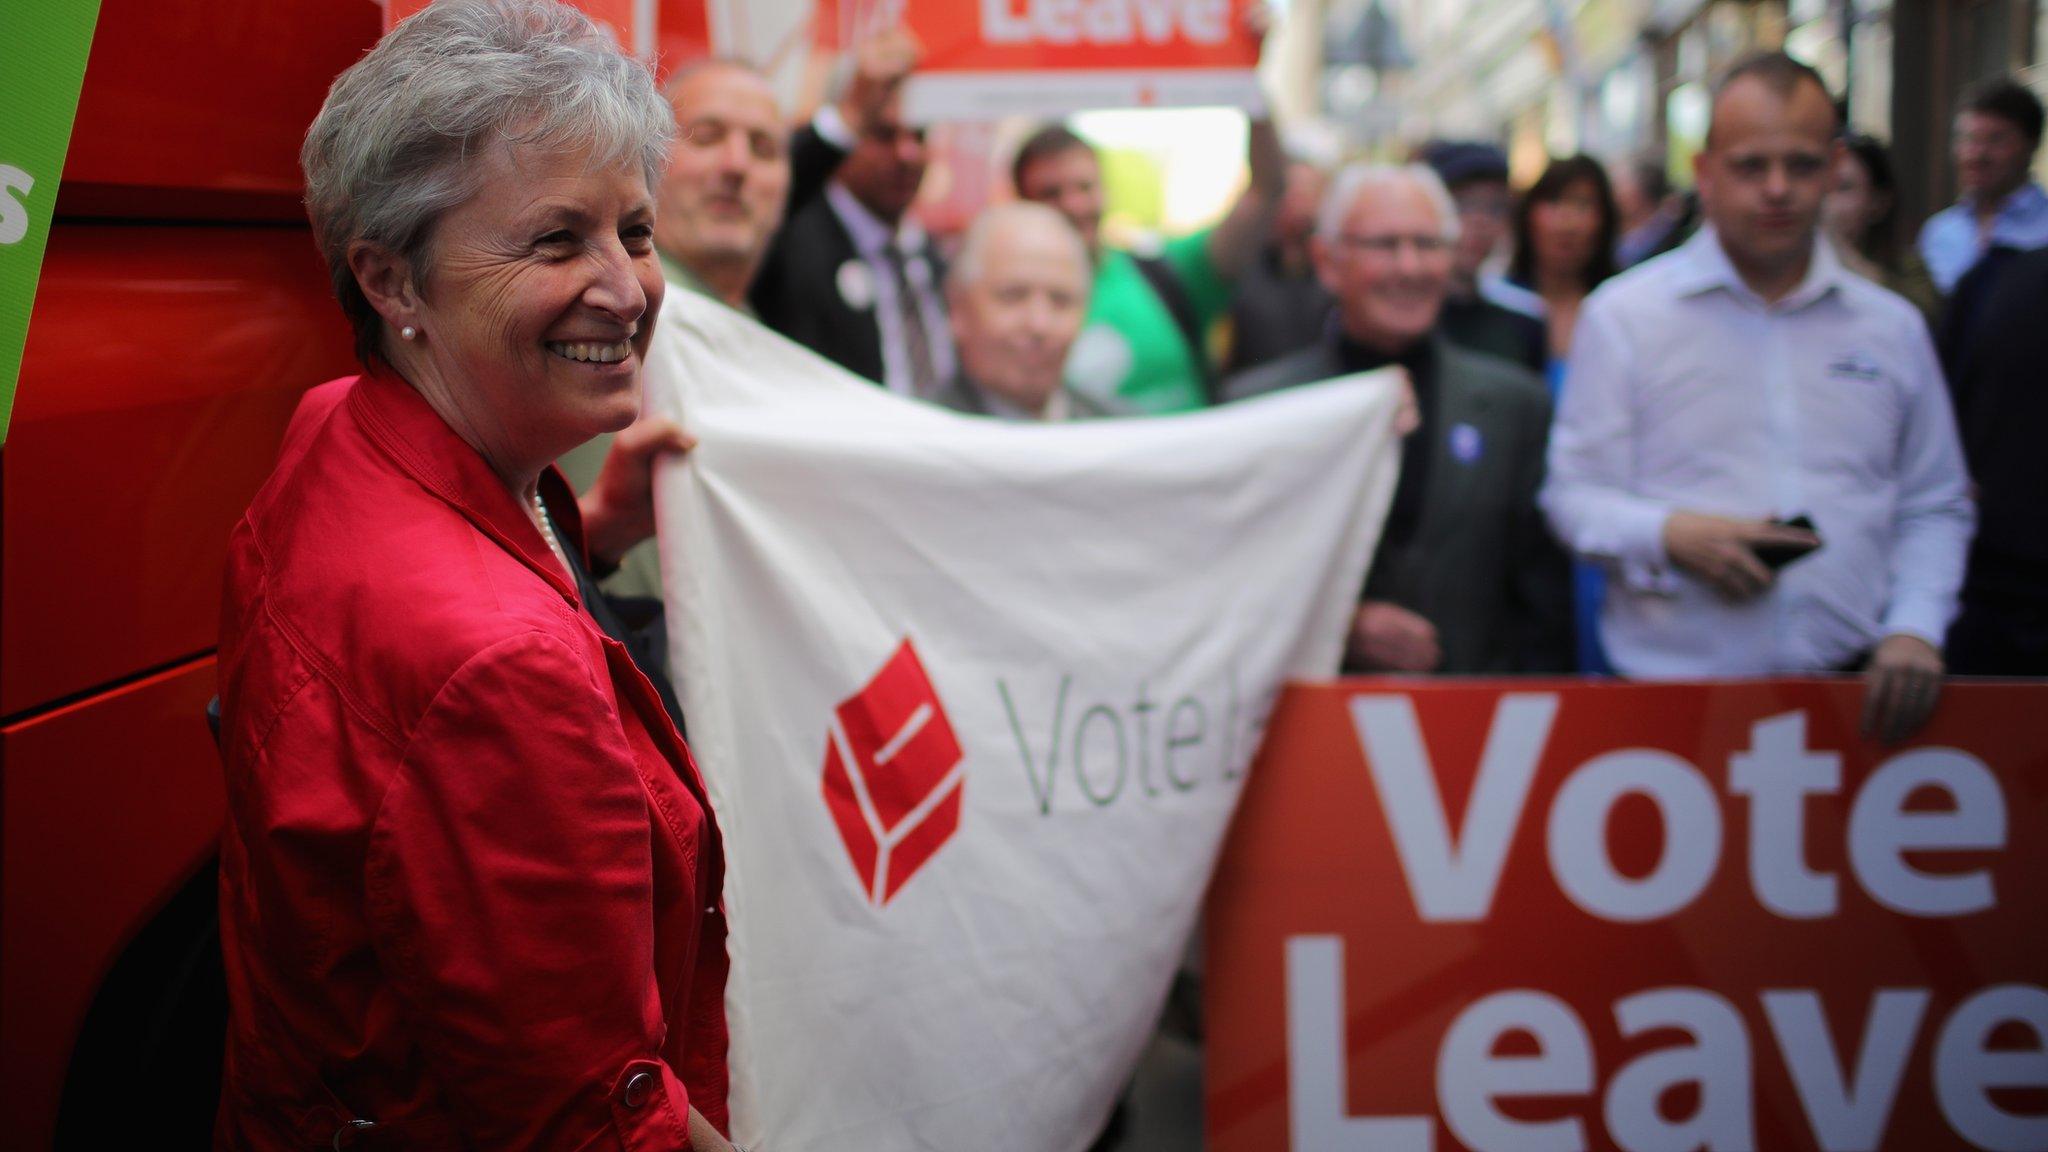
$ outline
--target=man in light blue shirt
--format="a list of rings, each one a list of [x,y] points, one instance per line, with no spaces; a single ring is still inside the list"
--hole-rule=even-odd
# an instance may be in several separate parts
[[[1953,418],[1926,326],[1911,303],[1844,269],[1816,227],[1839,147],[1832,103],[1815,73],[1780,53],[1738,65],[1715,95],[1712,127],[1695,169],[1708,226],[1678,249],[1608,281],[1583,305],[1552,437],[1542,505],[1566,546],[1614,571],[1601,617],[1602,636],[1614,666],[1625,675],[1644,678],[1708,678],[1866,669],[1865,730],[1895,740],[1916,729],[1933,708],[1943,673],[1940,645],[1955,610],[1974,516]],[[1758,552],[1819,547],[1775,571]],[[1815,533],[1775,522],[1809,515]]]
[[[2043,136],[2043,106],[2029,89],[2003,76],[1976,87],[1965,95],[1954,124],[1953,149],[1960,193],[1958,202],[1928,219],[1917,244],[1938,288],[1946,296],[1991,246],[2028,250],[2048,246],[2048,193],[2028,178],[2029,166]]]

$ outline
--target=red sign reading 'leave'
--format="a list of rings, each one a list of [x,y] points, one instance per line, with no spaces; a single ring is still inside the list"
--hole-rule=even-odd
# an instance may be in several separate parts
[[[2048,684],[1951,685],[1933,723],[1907,746],[1878,746],[1856,734],[1862,688],[1853,682],[1800,681],[1690,686],[1472,683],[1400,687],[1361,683],[1290,689],[1275,714],[1212,888],[1208,917],[1208,1146],[1346,1152],[1652,1150],[2048,1149]]]

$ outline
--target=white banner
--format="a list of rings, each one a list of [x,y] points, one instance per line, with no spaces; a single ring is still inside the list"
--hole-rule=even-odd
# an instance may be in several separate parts
[[[1382,374],[1180,417],[1027,427],[956,415],[873,387],[713,302],[678,290],[666,304],[648,371],[649,409],[676,415],[701,443],[657,482],[673,663],[694,747],[727,843],[732,1101],[737,1139],[783,1152],[917,1149],[1078,1152],[1098,1133],[1154,1026],[1275,692],[1285,678],[1330,676],[1395,482],[1394,378]]]

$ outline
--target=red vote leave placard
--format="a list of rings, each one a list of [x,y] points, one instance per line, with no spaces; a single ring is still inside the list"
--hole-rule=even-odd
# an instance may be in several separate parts
[[[1882,1149],[2048,1149],[2048,684],[1950,684],[1934,721],[1905,746],[1881,746],[1856,734],[1863,689],[1852,680],[1656,685],[1479,682],[1424,684],[1365,682],[1290,688],[1275,713],[1211,889],[1207,920],[1209,1148],[1403,1152],[1467,1149]]]
[[[1256,109],[1260,99],[1255,75],[1260,45],[1245,23],[1249,0],[841,0],[840,24],[854,36],[897,19],[918,36],[926,52],[904,95],[905,117],[916,122],[989,119],[1014,113],[1042,117],[1095,108],[1162,106],[1229,105]]]

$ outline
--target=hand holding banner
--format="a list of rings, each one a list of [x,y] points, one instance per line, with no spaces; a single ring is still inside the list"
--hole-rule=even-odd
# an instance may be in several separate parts
[[[1393,486],[1395,377],[1382,374],[1184,417],[1028,427],[957,415],[876,389],[715,303],[678,291],[665,306],[649,364],[649,410],[682,418],[700,444],[656,481],[672,652],[691,737],[727,844],[732,1098],[737,1137],[782,1151],[915,1148],[1079,1152],[1096,1136],[1153,1028],[1274,692],[1285,677],[1330,675]]]

